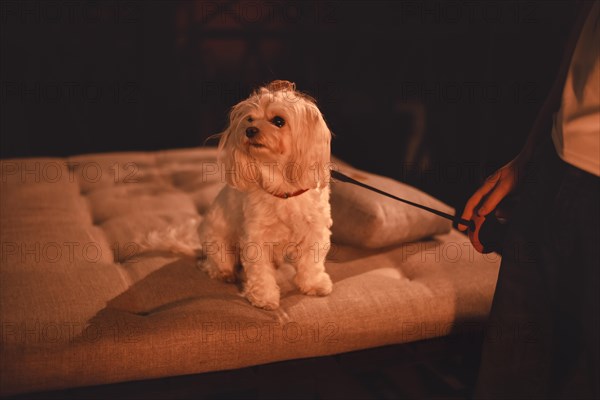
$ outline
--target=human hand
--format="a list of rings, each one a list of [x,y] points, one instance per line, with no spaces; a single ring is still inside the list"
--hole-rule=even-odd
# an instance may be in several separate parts
[[[483,217],[487,215],[495,209],[501,201],[517,187],[519,182],[519,175],[522,171],[524,163],[523,156],[519,156],[514,159],[487,178],[483,184],[469,199],[466,204],[461,217],[466,220],[471,220],[475,217]],[[462,224],[458,224],[458,230],[465,231],[468,227]]]

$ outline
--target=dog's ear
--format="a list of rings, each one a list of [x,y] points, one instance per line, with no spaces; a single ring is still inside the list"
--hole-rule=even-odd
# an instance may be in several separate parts
[[[331,148],[331,139],[332,135],[318,107],[312,101],[302,100],[302,107],[303,110],[299,119],[296,135],[294,135],[293,154],[290,161],[294,163],[294,175],[287,178],[297,180],[299,188],[316,188],[326,186],[329,181],[330,156]]]
[[[229,124],[226,130],[220,134],[220,139],[218,147],[218,156],[221,167],[221,176],[224,182],[237,189],[242,190],[246,189],[257,179],[255,166],[244,152],[239,150],[242,148],[241,138],[234,134],[239,123],[242,113],[238,104],[230,112]]]

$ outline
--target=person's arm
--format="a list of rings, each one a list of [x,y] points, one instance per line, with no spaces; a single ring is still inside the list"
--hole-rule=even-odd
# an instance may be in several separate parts
[[[471,220],[474,212],[481,216],[485,216],[495,209],[503,198],[513,191],[519,183],[519,178],[541,140],[549,134],[551,127],[554,113],[559,109],[564,85],[574,50],[583,25],[593,3],[584,0],[581,6],[565,48],[565,52],[554,83],[534,122],[529,135],[521,151],[516,157],[485,180],[481,187],[470,197],[466,204],[461,217],[466,220]],[[467,230],[466,226],[459,224],[458,229],[462,231]]]

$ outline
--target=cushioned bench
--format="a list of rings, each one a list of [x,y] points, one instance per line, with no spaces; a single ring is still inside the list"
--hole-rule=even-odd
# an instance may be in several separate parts
[[[465,236],[454,230],[422,240],[379,249],[333,244],[326,267],[334,282],[334,292],[328,297],[303,296],[291,283],[293,272],[284,268],[277,271],[282,291],[281,307],[273,312],[252,307],[239,293],[239,286],[212,280],[196,266],[194,260],[167,254],[140,253],[139,244],[145,233],[200,217],[223,185],[214,175],[215,149],[205,148],[145,153],[113,153],[60,158],[2,160],[0,307],[1,320],[0,391],[2,395],[230,369],[288,359],[319,356],[442,336],[461,329],[479,329],[490,308],[500,259],[494,254],[484,256],[476,253]]]

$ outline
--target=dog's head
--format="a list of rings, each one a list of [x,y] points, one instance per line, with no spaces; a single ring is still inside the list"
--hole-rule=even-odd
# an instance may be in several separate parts
[[[295,83],[277,80],[270,83],[252,93],[250,97],[234,106],[230,112],[229,125],[221,135],[219,144],[220,158],[225,168],[226,183],[241,190],[257,184],[268,187],[274,173],[284,178],[286,186],[299,189],[309,189],[323,186],[327,178],[324,172],[329,170],[331,133],[313,99],[295,90]]]

